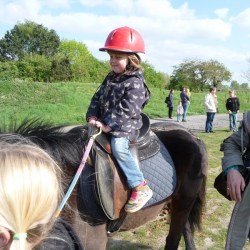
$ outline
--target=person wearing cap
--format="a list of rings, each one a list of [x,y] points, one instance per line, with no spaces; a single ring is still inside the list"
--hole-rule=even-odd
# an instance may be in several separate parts
[[[131,195],[125,207],[125,211],[131,213],[138,211],[145,205],[152,196],[153,192],[149,187],[140,169],[136,160],[131,154],[129,150],[129,144],[137,139],[139,135],[139,131],[142,126],[142,119],[141,114],[142,110],[147,103],[150,97],[150,92],[145,81],[141,64],[141,59],[138,53],[145,53],[145,47],[144,42],[140,34],[135,30],[129,27],[121,27],[112,31],[107,38],[104,46],[98,50],[105,51],[109,54],[111,70],[108,74],[99,88],[92,98],[86,114],[86,118],[89,124],[102,129],[102,131],[111,135],[111,144],[112,152],[125,176],[127,180],[128,187],[132,190]]]

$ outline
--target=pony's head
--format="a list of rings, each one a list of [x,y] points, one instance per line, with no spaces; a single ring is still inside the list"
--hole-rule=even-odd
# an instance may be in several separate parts
[[[45,122],[40,119],[26,119],[20,124],[15,123],[17,122],[12,122],[7,126],[2,125],[0,128],[0,136],[7,137],[10,143],[21,140],[30,144],[31,143],[38,146],[46,151],[57,163],[64,171],[72,170],[74,172],[78,167],[83,155],[83,150],[88,138],[88,130],[87,126],[78,126],[73,128],[62,125],[60,126],[56,126]]]

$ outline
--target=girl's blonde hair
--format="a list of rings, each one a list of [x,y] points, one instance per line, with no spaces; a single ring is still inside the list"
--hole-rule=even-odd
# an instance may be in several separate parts
[[[54,216],[60,200],[62,196],[61,177],[61,173],[60,169],[51,157],[43,150],[36,146],[19,143],[11,144],[2,141],[0,144],[0,225],[6,228],[12,232],[14,236],[11,244],[10,249],[17,249],[24,250],[33,248],[44,239],[48,232],[51,228],[54,221]]]
[[[131,53],[119,51],[111,51],[107,50],[107,52],[109,55],[114,54],[112,53],[126,55],[128,58],[128,63],[126,67],[126,72],[130,71],[131,72],[138,70],[143,69],[141,65],[141,59],[139,55],[135,53]]]
[[[128,61],[129,61],[127,66],[127,70],[130,71],[134,71],[140,69],[142,69],[140,57],[136,54],[128,54]]]

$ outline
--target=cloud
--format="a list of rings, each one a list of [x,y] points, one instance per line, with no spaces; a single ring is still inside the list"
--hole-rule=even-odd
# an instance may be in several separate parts
[[[223,8],[219,9],[217,9],[213,12],[220,18],[223,19],[227,17],[229,10],[228,8]]]
[[[195,57],[206,60],[211,58],[219,60],[227,66],[234,68],[247,63],[245,58],[248,53],[239,52],[239,48],[229,49],[228,43],[232,37],[233,25],[237,24],[249,28],[250,26],[250,8],[229,19],[229,8],[224,8],[216,9],[211,15],[207,14],[205,18],[199,16],[198,9],[197,11],[189,6],[187,1],[175,8],[169,0],[128,0],[124,1],[118,0],[34,0],[12,0],[11,2],[6,0],[0,0],[0,31],[5,25],[9,27],[6,31],[13,28],[17,21],[21,21],[30,20],[41,24],[50,29],[54,29],[58,34],[62,38],[70,39],[85,43],[91,52],[99,59],[108,59],[106,55],[98,50],[104,43],[109,32],[114,29],[121,26],[130,26],[139,31],[145,40],[146,48],[146,53],[145,57],[158,70],[170,73],[173,65],[180,63],[183,59]],[[236,66],[232,66],[234,62]]]
[[[70,9],[71,3],[71,1],[69,0],[43,0],[42,3],[42,4],[48,8],[54,8],[52,7],[63,9]]]
[[[19,20],[19,22],[23,22],[24,20],[36,18],[38,14],[41,9],[41,5],[39,1],[35,1],[23,0],[21,1],[14,1],[5,3],[4,1],[0,3],[0,20],[1,24],[6,23],[13,23],[13,27]]]
[[[133,27],[137,29],[150,40],[155,40],[167,38],[172,39],[182,39],[190,37],[204,39],[208,38],[225,40],[230,34],[231,29],[230,24],[218,19],[200,19],[195,16],[194,10],[190,9],[186,3],[177,8],[173,8],[170,1],[162,0],[154,0],[154,3],[150,0],[129,0],[125,1],[115,0],[104,1],[100,0],[81,0],[80,3],[84,6],[88,6],[92,7],[97,6],[106,7],[113,13],[117,14],[99,14],[91,11],[91,7],[87,12],[84,7],[75,10],[65,11],[58,9],[54,13],[54,7],[62,8],[69,8],[70,4],[70,0],[52,0],[40,1],[36,0],[32,1],[27,0],[23,0],[5,4],[1,6],[0,15],[1,22],[13,22],[14,19],[19,21],[30,20],[40,23],[53,29],[67,33],[92,34],[106,34],[116,27],[125,25]],[[130,14],[128,14],[128,9],[131,9]]]
[[[247,9],[243,11],[236,16],[232,18],[231,17],[231,21],[241,26],[245,27],[250,28],[250,8],[247,8]]]

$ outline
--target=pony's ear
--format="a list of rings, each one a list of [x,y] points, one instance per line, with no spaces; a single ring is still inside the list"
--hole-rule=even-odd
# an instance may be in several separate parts
[[[89,138],[93,135],[98,133],[99,131],[100,130],[96,127],[89,125],[88,126],[88,138]]]

